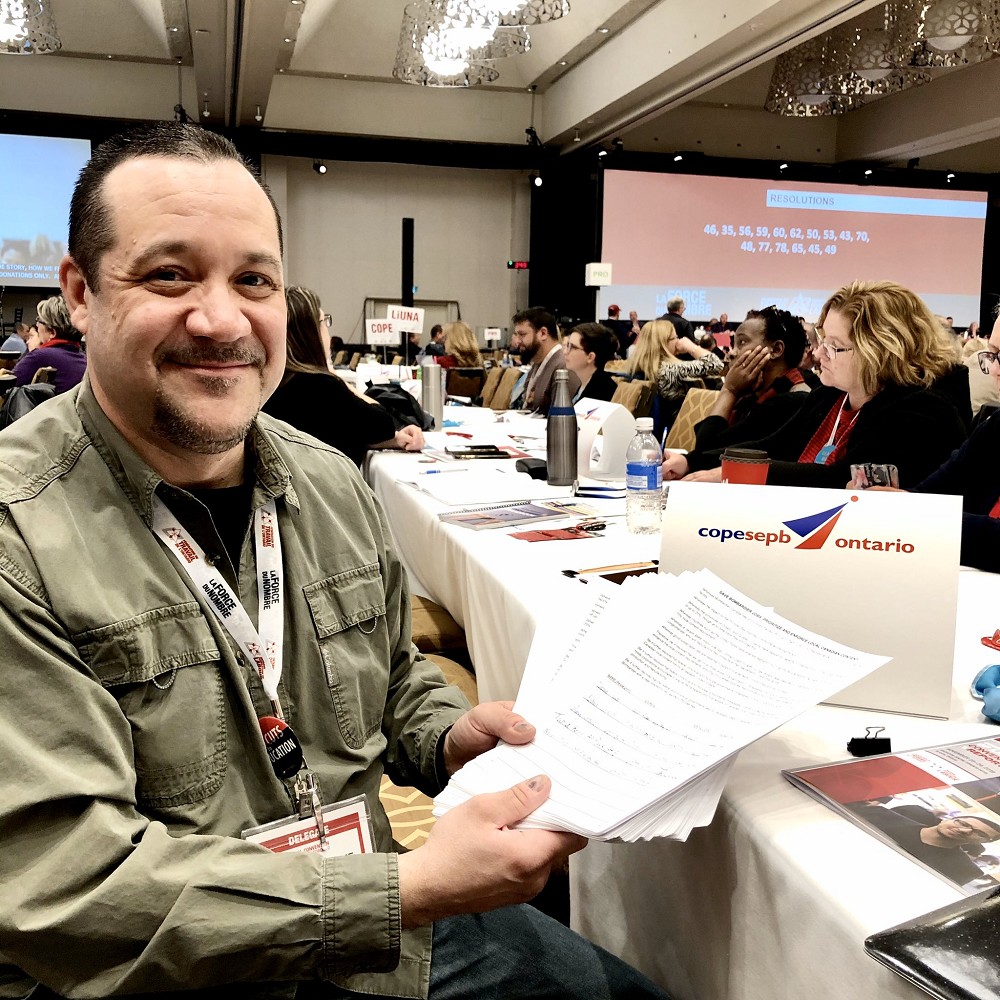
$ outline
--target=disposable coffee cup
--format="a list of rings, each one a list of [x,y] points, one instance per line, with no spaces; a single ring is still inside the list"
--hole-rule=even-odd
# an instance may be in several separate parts
[[[765,451],[753,449],[735,448],[727,448],[722,455],[721,464],[721,482],[748,485],[766,485],[769,463],[769,457]]]

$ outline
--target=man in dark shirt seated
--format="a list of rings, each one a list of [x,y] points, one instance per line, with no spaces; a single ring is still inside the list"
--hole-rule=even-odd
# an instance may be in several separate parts
[[[849,807],[862,821],[880,831],[912,857],[959,886],[964,886],[982,876],[982,871],[963,850],[963,846],[979,845],[1000,839],[1000,824],[978,815],[966,814],[939,819],[931,825],[903,814],[900,810],[860,802]]]

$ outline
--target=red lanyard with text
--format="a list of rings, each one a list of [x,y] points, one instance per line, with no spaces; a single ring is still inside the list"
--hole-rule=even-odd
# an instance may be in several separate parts
[[[216,617],[255,668],[272,707],[273,715],[258,719],[267,754],[275,773],[286,785],[292,781],[291,795],[301,818],[311,815],[315,818],[324,848],[326,839],[322,816],[322,804],[314,775],[306,766],[299,741],[285,720],[279,697],[278,685],[281,677],[284,627],[283,601],[283,565],[276,507],[273,499],[255,511],[253,525],[258,596],[258,628],[254,625],[242,603],[222,575],[208,561],[203,550],[161,500],[153,496],[153,530],[208,601]]]

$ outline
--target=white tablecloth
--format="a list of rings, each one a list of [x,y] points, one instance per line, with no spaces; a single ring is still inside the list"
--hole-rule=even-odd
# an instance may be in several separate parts
[[[895,751],[1000,732],[983,720],[967,688],[980,667],[1000,659],[978,641],[1000,626],[1000,576],[962,571],[951,718],[948,722],[819,706],[740,753],[714,821],[682,844],[663,840],[634,845],[593,844],[571,861],[573,926],[583,934],[634,964],[681,1000],[838,1000],[845,997],[915,998],[925,995],[867,957],[862,946],[865,935],[960,898],[956,890],[791,786],[779,775],[782,768],[844,759],[847,740],[874,725],[883,725]],[[581,582],[563,577],[560,570],[657,557],[659,540],[627,535],[622,519],[611,521],[604,539],[531,543],[506,538],[506,532],[476,531],[442,524],[436,514],[447,508],[397,481],[413,472],[414,455],[375,454],[367,475],[386,509],[403,559],[419,589],[446,607],[465,628],[482,699],[514,698],[538,619],[559,614],[567,602],[587,599]],[[914,628],[920,628],[920,609],[914,609]]]

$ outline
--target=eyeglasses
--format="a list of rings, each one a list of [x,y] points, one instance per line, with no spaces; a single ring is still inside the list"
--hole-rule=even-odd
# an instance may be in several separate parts
[[[583,350],[583,346],[575,344],[569,341],[563,343],[563,347],[566,352],[570,352],[574,350]]]
[[[990,374],[990,367],[998,361],[999,353],[992,351],[982,351],[977,353],[977,357],[980,369],[985,374]]]
[[[830,359],[835,359],[837,354],[854,351],[853,347],[843,348],[835,347],[823,341],[822,343],[818,344],[816,350],[825,352]]]
[[[320,318],[320,323],[325,325],[328,329],[332,327],[332,315],[323,313]]]
[[[961,829],[961,831],[984,842],[988,842],[999,838],[1000,836],[996,831],[989,829],[983,830],[961,817],[955,817],[951,821]]]

